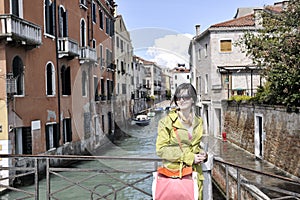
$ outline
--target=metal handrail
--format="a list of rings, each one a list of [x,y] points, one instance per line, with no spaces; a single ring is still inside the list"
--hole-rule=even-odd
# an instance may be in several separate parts
[[[219,163],[225,167],[226,196],[226,200],[230,200],[229,183],[229,167],[236,169],[236,175],[232,174],[230,175],[233,177],[235,176],[237,184],[237,198],[238,200],[242,199],[241,194],[241,188],[242,186],[247,187],[247,185],[255,186],[256,187],[263,188],[268,190],[286,195],[286,196],[274,199],[290,199],[294,198],[296,199],[300,199],[300,193],[286,190],[275,187],[266,186],[265,184],[259,184],[255,182],[251,181],[248,181],[244,176],[243,177],[241,172],[242,170],[248,172],[254,173],[258,175],[261,175],[266,176],[270,178],[275,178],[275,179],[291,183],[299,186],[300,188],[300,181],[286,177],[281,176],[256,170],[239,165],[228,162],[225,161],[220,158],[215,157],[214,160],[215,163]],[[264,199],[260,194],[252,190],[252,192]],[[263,196],[267,196],[265,195],[263,194]]]
[[[55,199],[55,194],[69,189],[76,186],[88,191],[91,196],[91,200],[94,196],[98,199],[106,199],[112,196],[116,197],[117,193],[127,187],[129,187],[151,197],[152,194],[150,194],[134,185],[140,182],[152,178],[152,172],[154,172],[163,159],[159,158],[135,157],[105,156],[93,156],[61,155],[16,155],[0,154],[0,158],[5,159],[13,158],[14,159],[34,159],[34,166],[30,167],[9,167],[1,166],[0,170],[19,171],[23,171],[23,173],[14,175],[7,177],[0,177],[0,187],[17,192],[22,192],[27,195],[22,199],[30,198],[39,199],[39,177],[41,160],[44,161],[46,168],[47,199]],[[236,168],[237,194],[238,199],[241,199],[241,187],[245,187],[248,185],[257,186],[271,190],[279,191],[287,195],[284,198],[291,196],[296,199],[300,199],[300,194],[293,192],[265,186],[257,183],[246,180],[241,174],[242,170],[280,180],[289,182],[300,186],[300,182],[297,180],[277,175],[259,171],[221,160],[220,158],[215,157],[214,162],[225,166],[226,172],[226,199],[229,199],[228,167]],[[92,168],[85,169],[83,168],[77,169],[69,167],[53,166],[49,162],[54,159],[78,161],[107,160],[121,160],[133,162],[133,161],[148,162],[155,163],[148,170],[142,169],[137,170],[127,169],[118,170],[116,169],[90,169]],[[8,185],[2,184],[2,181],[18,178],[30,174],[34,174],[34,178],[35,192],[29,192],[19,188]],[[83,182],[98,175],[103,174],[111,178],[116,180],[124,186],[116,189],[109,185],[105,184],[97,184],[92,189],[80,184]],[[128,183],[122,179],[112,176],[113,173],[140,173],[146,175],[131,183]],[[50,189],[51,180],[50,175],[56,176],[71,184],[54,191]],[[68,177],[63,176],[60,172],[80,172],[95,173],[76,181],[72,180]],[[105,194],[99,194],[96,190],[97,188],[102,186],[111,187],[110,191]]]

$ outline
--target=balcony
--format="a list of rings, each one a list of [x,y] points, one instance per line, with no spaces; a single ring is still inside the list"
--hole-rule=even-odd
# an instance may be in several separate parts
[[[78,45],[79,44],[75,41],[67,37],[62,37],[64,38],[58,38],[58,54],[59,58],[67,57],[68,58],[75,58],[73,57],[79,56]]]
[[[0,15],[0,37],[1,39],[5,38],[8,42],[14,43],[18,43],[25,46],[30,47],[35,47],[39,45],[41,45],[42,41],[41,34],[41,27],[23,19],[17,17],[13,15]]]
[[[97,60],[97,55],[96,50],[87,46],[88,47],[81,47],[80,50],[80,63],[89,62],[96,62]]]

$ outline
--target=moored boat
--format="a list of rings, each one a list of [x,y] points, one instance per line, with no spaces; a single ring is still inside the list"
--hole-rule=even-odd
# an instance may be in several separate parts
[[[134,121],[136,125],[143,126],[149,125],[151,120],[147,115],[137,115],[134,119],[133,117],[133,121]]]

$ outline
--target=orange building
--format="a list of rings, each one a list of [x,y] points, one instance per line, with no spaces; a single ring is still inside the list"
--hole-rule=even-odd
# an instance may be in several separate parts
[[[56,154],[72,154],[85,153],[98,147],[105,136],[113,133],[113,109],[111,102],[114,84],[113,43],[115,2],[111,0],[46,0],[40,1],[18,0],[0,0],[0,127],[0,154],[39,154],[43,153]]]

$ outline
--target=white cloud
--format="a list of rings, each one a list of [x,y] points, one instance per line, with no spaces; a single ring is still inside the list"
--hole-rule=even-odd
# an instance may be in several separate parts
[[[150,57],[152,62],[153,61],[155,62],[162,67],[165,67],[172,68],[176,67],[178,63],[183,64],[185,64],[187,68],[189,65],[189,60],[188,49],[190,41],[192,37],[192,35],[188,34],[177,34],[175,35],[165,35],[164,37],[158,38],[154,40],[154,44],[153,46],[148,48],[146,53],[147,57]]]

